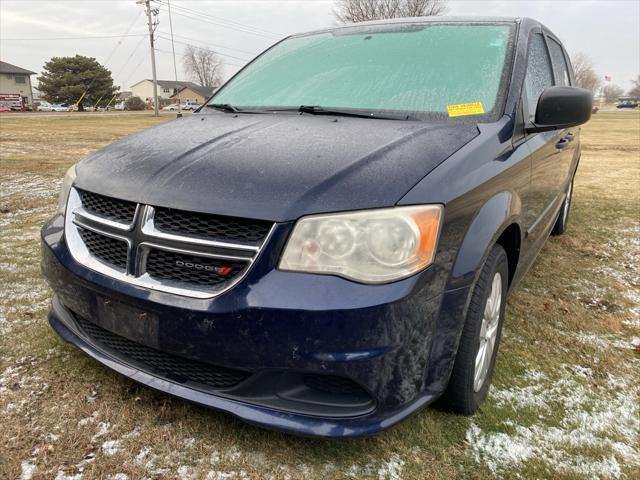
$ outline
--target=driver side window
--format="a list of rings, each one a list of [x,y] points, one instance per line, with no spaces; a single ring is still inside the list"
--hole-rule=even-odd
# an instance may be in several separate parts
[[[525,97],[528,114],[528,120],[533,121],[538,100],[542,92],[547,88],[553,85],[553,78],[551,66],[546,46],[542,34],[534,34],[530,40],[528,49],[527,69],[525,79]]]

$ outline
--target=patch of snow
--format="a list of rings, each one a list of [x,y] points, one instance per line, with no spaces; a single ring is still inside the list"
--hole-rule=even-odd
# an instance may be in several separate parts
[[[134,460],[135,464],[141,465],[144,461],[144,460],[148,455],[151,451],[151,448],[147,446],[144,446],[136,456]]]
[[[124,473],[115,473],[117,474],[109,475],[107,478],[107,480],[129,480],[129,477]]]
[[[379,480],[401,480],[401,475],[402,469],[405,462],[397,455],[393,455],[389,460],[383,461],[381,465],[378,470],[378,476]]]
[[[2,188],[0,191],[0,198],[6,198],[18,195],[33,198],[44,198],[58,195],[62,184],[62,179],[33,174],[12,174],[12,175],[2,175]]]
[[[467,431],[466,437],[476,461],[487,465],[494,474],[499,474],[533,459],[544,462],[557,471],[570,473],[585,478],[621,478],[621,464],[640,464],[640,452],[637,446],[640,439],[640,406],[637,400],[640,390],[640,385],[629,378],[610,375],[606,387],[594,392],[590,384],[592,372],[582,367],[562,365],[559,378],[552,380],[545,376],[539,376],[535,383],[492,391],[491,395],[499,407],[509,406],[517,410],[522,407],[534,407],[541,412],[557,414],[560,407],[562,415],[558,426],[545,425],[543,414],[537,423],[528,427],[523,426],[509,419],[502,423],[512,432],[485,432],[473,422]],[[566,451],[573,448],[591,448],[611,451],[610,456],[598,459],[582,457]]]
[[[194,480],[196,477],[196,473],[193,467],[183,465],[179,467],[178,466],[177,473],[178,477],[182,480]]]
[[[101,422],[98,424],[98,428],[95,435],[91,438],[91,443],[95,443],[99,437],[103,436],[108,432],[112,425],[108,422]]]
[[[622,324],[628,327],[633,328],[640,328],[640,307],[635,307],[637,308],[632,308],[631,311],[633,315],[633,317],[629,319],[622,320]]]
[[[98,419],[99,413],[98,411],[94,411],[90,416],[82,419],[78,421],[78,426],[84,426],[88,424],[93,423]]]
[[[21,473],[19,479],[20,480],[31,480],[36,470],[36,465],[32,463],[29,461],[22,461],[21,464]]]
[[[251,477],[248,476],[247,472],[243,470],[237,471],[230,471],[226,472],[218,471],[209,471],[206,476],[204,480],[250,480]]]
[[[601,350],[604,350],[612,348],[625,349],[631,349],[635,348],[633,344],[629,340],[614,337],[611,335],[601,335],[589,333],[579,332],[576,336],[577,339],[583,343],[591,345]]]
[[[103,453],[108,456],[112,456],[119,452],[121,447],[120,446],[120,440],[110,440],[103,443],[101,448]]]

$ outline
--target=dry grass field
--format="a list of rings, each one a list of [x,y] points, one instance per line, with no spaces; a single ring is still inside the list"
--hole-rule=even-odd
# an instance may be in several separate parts
[[[478,414],[468,419],[427,408],[394,429],[371,438],[345,441],[298,438],[248,426],[228,415],[193,406],[139,386],[109,371],[59,339],[45,321],[51,294],[39,273],[39,228],[53,212],[63,171],[88,153],[117,138],[171,118],[133,115],[0,116],[0,479],[204,479],[211,480],[284,479],[421,479],[548,478],[563,479],[606,478],[640,478],[640,113],[598,113],[583,129],[583,156],[575,183],[573,211],[567,235],[550,239],[531,271],[510,299],[504,336],[490,397]]]

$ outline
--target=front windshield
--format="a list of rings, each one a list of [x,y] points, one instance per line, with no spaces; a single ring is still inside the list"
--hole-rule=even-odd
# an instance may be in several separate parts
[[[373,112],[384,111],[452,116],[481,115],[492,111],[497,106],[506,57],[513,28],[511,24],[409,24],[346,28],[328,32],[291,37],[279,43],[259,57],[231,80],[210,100],[211,104],[227,104],[239,108],[265,109],[296,108],[300,106],[320,106],[325,109],[348,109]]]

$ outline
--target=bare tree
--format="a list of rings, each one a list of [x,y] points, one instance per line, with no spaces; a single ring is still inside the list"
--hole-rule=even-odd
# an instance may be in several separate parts
[[[618,85],[612,84],[608,84],[603,87],[602,91],[602,95],[606,103],[613,103],[624,93],[624,89]]]
[[[222,83],[223,65],[222,61],[214,51],[205,48],[201,48],[188,45],[183,55],[183,64],[185,73],[193,80],[205,87],[217,87]]]
[[[585,54],[580,52],[572,56],[572,62],[576,84],[578,86],[589,90],[595,93],[601,83],[600,77],[596,73],[592,60]]]
[[[640,97],[640,75],[638,75],[636,79],[631,81],[633,85],[633,87],[629,90],[628,95],[632,97]]]
[[[336,4],[334,10],[334,15],[337,20],[342,23],[353,23],[372,20],[395,18],[426,16],[435,16],[445,14],[447,6],[447,0],[336,0]]]

